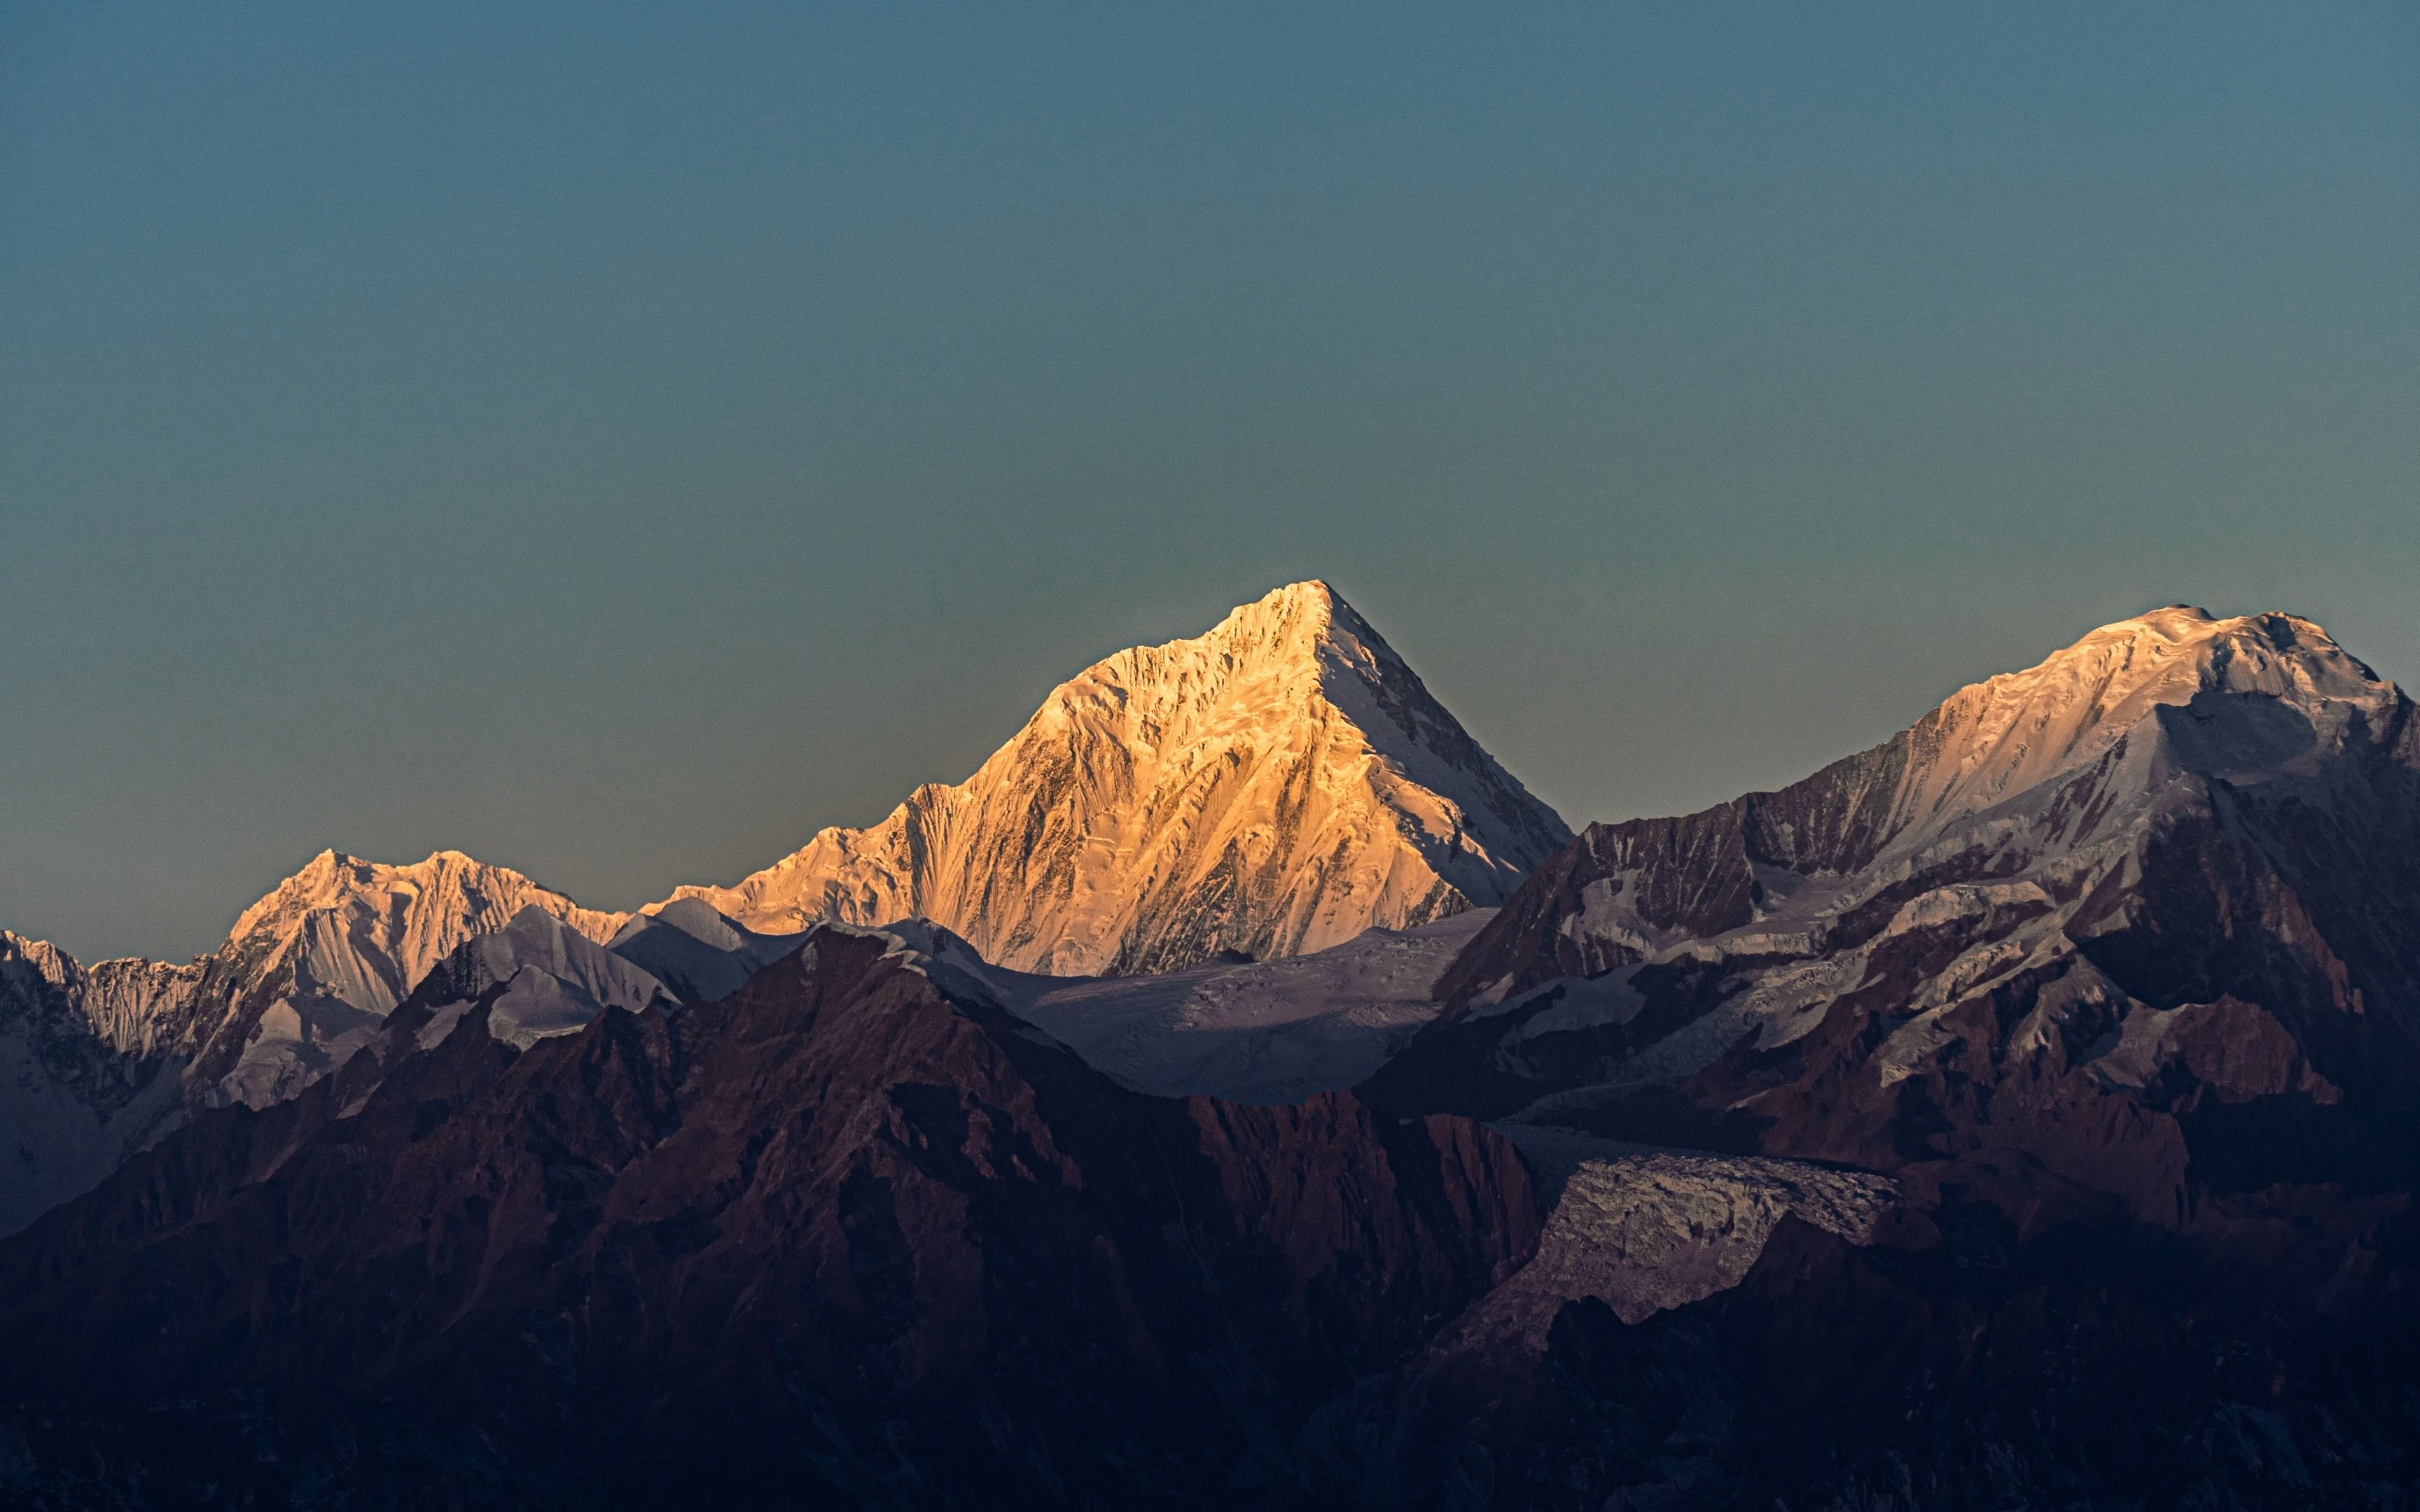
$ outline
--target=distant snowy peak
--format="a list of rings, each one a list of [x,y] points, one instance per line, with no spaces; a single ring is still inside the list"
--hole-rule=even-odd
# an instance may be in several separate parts
[[[446,850],[409,866],[373,862],[331,850],[323,852],[242,913],[221,949],[186,964],[127,958],[82,965],[52,945],[9,936],[0,953],[0,969],[49,983],[42,1034],[54,1056],[107,1054],[136,1065],[175,1062],[192,1097],[202,1103],[240,1102],[256,1107],[287,1097],[343,1062],[437,964],[470,940],[506,930],[532,910],[593,945],[611,936],[628,917],[587,910],[516,872]]]
[[[1634,1041],[1622,1075],[1650,1080],[1694,1076],[1753,1031],[1761,1053],[1812,1034],[1838,1002],[1881,1004],[1903,1017],[1878,1041],[1872,1072],[1883,1088],[1919,1072],[1956,1038],[1942,1026],[1997,991],[2016,1001],[2055,977],[2077,1003],[2107,996],[2102,979],[2158,958],[2165,970],[2336,898],[2370,898],[2340,923],[2341,949],[2364,949],[2420,881],[2405,860],[2420,768],[2420,726],[2411,702],[2310,621],[2276,612],[2226,619],[2174,606],[2099,628],[2034,667],[1964,687],[1905,733],[1776,792],[1756,793],[1693,815],[1594,825],[1535,876],[1440,978],[1439,995],[1489,1027],[1475,1038],[1621,1030]],[[2212,925],[2198,947],[2114,945],[2152,918],[2191,918],[2199,899],[2256,886],[2306,893]],[[1701,1002],[1721,1004],[1654,1044],[1628,1026],[1675,1022],[1654,1000],[1655,969],[1680,961],[1724,975]],[[2233,879],[2201,874],[2224,854],[2242,869]],[[2196,979],[2192,991],[2214,997],[2238,985]],[[2137,995],[2172,1005],[2180,990],[2161,986]],[[2235,850],[2257,833],[2261,854],[2246,859]],[[2405,961],[2400,943],[2379,959]]]
[[[1965,687],[1903,734],[1794,784],[1684,817],[1595,825],[1528,882],[1440,975],[1441,1011],[1357,1091],[1395,1114],[1449,1112],[1621,1139],[1679,1143],[1920,1177],[1944,1195],[1994,1190],[2036,1234],[2123,1219],[2142,1231],[2213,1232],[2285,1192],[2383,1189],[2380,1152],[2420,1149],[2411,1088],[2420,1079],[2420,721],[2412,703],[2309,621],[2277,613],[2226,619],[2175,607],[2100,628],[2032,668]]]
[[[241,915],[219,956],[232,970],[227,1018],[207,1031],[200,1047],[200,1071],[216,1080],[220,1097],[259,1107],[287,1096],[343,1062],[434,967],[469,940],[505,930],[531,909],[596,945],[612,935],[626,917],[589,910],[514,872],[448,850],[403,867],[369,861],[330,850],[323,853]]]
[[[2198,802],[2200,778],[2223,778],[2238,786],[2282,774],[2305,775],[2329,759],[2409,730],[2405,699],[2310,621],[2277,613],[2219,619],[2199,609],[2174,607],[2102,627],[2034,667],[1964,687],[1902,733],[1776,792],[1752,794],[1696,815],[1593,825],[1556,865],[1594,887],[1575,940],[1601,936],[1625,956],[1804,911],[1806,878],[1895,875],[1942,856],[1987,850],[2008,866],[2128,843],[2160,805]]]
[[[1483,751],[1373,628],[1322,581],[1276,590],[1198,638],[1119,652],[1057,687],[1024,728],[961,785],[923,787],[880,825],[865,830],[827,829],[792,856],[730,887],[679,888],[754,931],[785,934],[825,918],[867,925],[923,915],[965,936],[989,960],[1020,970],[1067,974],[1127,973],[1179,968],[1230,949],[1260,956],[1318,950],[1374,926],[1407,928],[1473,904],[1494,904],[1570,838],[1560,820]]]
[[[441,851],[413,865],[387,865],[328,850],[240,915],[220,954],[253,963],[264,972],[290,963],[313,988],[370,1013],[388,1012],[440,961],[473,936],[503,930],[525,908],[535,907],[594,941],[609,939],[627,916],[592,911],[507,868],[482,863],[458,851]]]
[[[1902,823],[1936,823],[1978,812],[2103,760],[2121,743],[2134,739],[2145,782],[2170,769],[2252,778],[2259,773],[2299,769],[2386,729],[2402,696],[2312,622],[2281,612],[2219,619],[2201,609],[2179,606],[2102,626],[2031,669],[1993,678],[1961,690],[1907,735],[1911,758],[1899,806]]]
[[[534,904],[523,907],[505,928],[467,940],[436,967],[418,996],[448,999],[426,1023],[414,1026],[413,1042],[421,1049],[440,1043],[474,1002],[498,985],[504,989],[489,1003],[488,1028],[491,1037],[523,1050],[540,1040],[576,1032],[608,1009],[635,1012],[653,1007],[677,1008],[677,997],[659,979],[634,962],[600,945],[556,916]]]

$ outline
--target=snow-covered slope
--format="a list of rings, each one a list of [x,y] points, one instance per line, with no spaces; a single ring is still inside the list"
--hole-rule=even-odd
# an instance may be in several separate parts
[[[1166,975],[1080,979],[990,972],[1003,1005],[1078,1052],[1089,1063],[1144,1091],[1161,1095],[1207,1095],[1248,1103],[1287,1103],[1360,1083],[1440,1010],[1431,989],[1447,965],[1496,911],[1474,909],[1405,931],[1376,928],[1316,953],[1261,962],[1221,962]]]
[[[649,971],[536,905],[526,905],[504,930],[473,937],[442,961],[419,986],[418,996],[431,1011],[427,1019],[411,1026],[411,1047],[428,1049],[442,1041],[479,999],[488,998],[487,1026],[490,1037],[522,1050],[541,1040],[576,1032],[608,1009],[635,1012],[653,1007],[677,1009],[678,996]]]
[[[1055,689],[1028,725],[961,785],[924,787],[872,829],[826,829],[791,856],[729,887],[681,887],[754,932],[787,933],[825,918],[866,925],[923,915],[965,936],[989,961],[1019,970],[1074,976],[1176,970],[1230,949],[1264,957],[1320,950],[1375,926],[1403,930],[1500,899],[1570,837],[1566,826],[1477,745],[1374,630],[1323,582],[1284,587],[1235,611],[1203,637],[1116,654]]]
[[[2061,791],[2066,779],[2111,762],[2118,787],[2146,793],[2180,772],[2257,779],[2267,772],[2308,773],[2355,742],[2370,740],[2393,715],[2402,697],[2310,620],[2277,613],[2220,619],[2198,608],[2176,606],[2101,627],[2028,671],[1998,676],[1961,691],[1907,734],[1903,773],[1885,827],[1898,839],[1918,839],[2039,793]]]
[[[2092,1128],[2102,1093],[2145,1101],[2288,1099],[2330,1106],[2420,1044],[2420,733],[2411,702],[2307,620],[2279,613],[2224,619],[2174,607],[2101,628],[2036,667],[1964,688],[1904,733],[1794,785],[1686,817],[1593,826],[1510,902],[1439,982],[1451,1011],[1379,1074],[1379,1094],[1402,1105],[1448,1106],[1642,1138],[1670,1128],[1766,1152],[1889,1163],[1957,1139],[1967,1121]],[[2166,1172],[2078,1143],[2078,1180],[2166,1182]]]
[[[596,942],[609,938],[624,917],[588,910],[517,873],[448,850],[411,866],[389,866],[329,852],[242,914],[219,955],[237,966],[228,1017],[208,1032],[198,1061],[224,1099],[261,1107],[299,1089],[344,1060],[435,964],[474,936],[504,931],[523,910],[534,908]],[[232,1066],[217,1068],[232,1053]]]
[[[716,1002],[742,984],[755,971],[796,947],[798,934],[763,935],[735,923],[698,899],[684,898],[660,907],[656,913],[632,915],[609,942],[614,953],[644,968],[687,1001]]]
[[[1471,909],[1404,932],[1376,928],[1320,952],[1268,961],[1222,960],[1163,975],[1091,978],[1025,973],[989,964],[965,940],[927,918],[908,918],[879,927],[831,926],[842,933],[881,936],[916,969],[954,994],[984,997],[1046,1032],[1093,1066],[1134,1088],[1159,1096],[1204,1095],[1244,1103],[1286,1104],[1360,1083],[1440,1010],[1433,990],[1441,972],[1493,915],[1493,909]]]

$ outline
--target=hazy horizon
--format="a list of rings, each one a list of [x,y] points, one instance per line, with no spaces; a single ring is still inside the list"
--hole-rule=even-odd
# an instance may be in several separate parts
[[[2388,8],[1741,6],[1497,16],[1434,7],[1226,11],[737,7],[706,18],[623,6],[340,14],[297,4],[176,12],[18,8],[0,33],[0,788],[11,801],[0,925],[92,958],[209,950],[241,908],[323,847],[399,862],[458,848],[610,909],[765,865],[825,825],[876,821],[920,782],[961,780],[1065,677],[1118,648],[1194,635],[1278,583],[1322,576],[1368,616],[1484,747],[1571,823],[1690,810],[1792,779],[1900,730],[1953,690],[2159,604],[2306,614],[2387,678],[2420,670],[2411,595],[2420,472],[2420,13]]]

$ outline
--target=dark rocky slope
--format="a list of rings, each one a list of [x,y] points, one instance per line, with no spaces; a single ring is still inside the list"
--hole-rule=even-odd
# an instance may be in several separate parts
[[[1606,1302],[1583,1297],[1559,1308],[1542,1345],[1523,1350],[1453,1336],[1321,1420],[1336,1443],[1383,1446],[1357,1485],[1364,1504],[1425,1508],[1789,1508],[1795,1512],[2056,1512],[2411,1508],[2420,1500],[2420,1385],[2413,1369],[2413,1227],[2407,1204],[2357,1237],[2323,1225],[2286,1271],[2349,1261],[2374,1273],[2334,1288],[2329,1305],[2264,1290],[2278,1275],[2166,1234],[2121,1226],[2049,1232],[2021,1242],[1985,1208],[1951,1202],[1864,1246],[1786,1217],[1737,1288],[1627,1325]]]
[[[18,1404],[0,1484],[58,1504],[182,1505],[210,1485],[245,1488],[258,1504],[659,1504],[699,1498],[780,1504],[1221,1504],[1304,1489],[1292,1435],[1315,1406],[1400,1362],[1526,1257],[1537,1234],[1532,1192],[1509,1145],[1464,1119],[1379,1119],[1343,1094],[1283,1109],[1156,1099],[1120,1089],[1025,1024],[936,985],[889,936],[826,929],[719,1005],[599,1015],[586,1030],[517,1054],[487,1034],[478,1004],[433,1051],[409,1050],[447,990],[439,979],[396,1014],[387,1044],[288,1104],[209,1114],[0,1249],[0,1391]]]

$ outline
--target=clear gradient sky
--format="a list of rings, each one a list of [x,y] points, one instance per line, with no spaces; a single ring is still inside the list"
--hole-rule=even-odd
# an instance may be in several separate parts
[[[324,845],[397,861],[457,846],[609,907],[767,863],[825,823],[874,821],[918,781],[963,778],[1063,676],[1121,645],[1194,633],[1278,582],[1324,575],[1373,620],[1481,740],[1574,822],[1700,808],[1886,737],[1952,689],[2158,603],[2310,613],[2388,675],[2420,682],[2420,8],[2380,5],[730,6],[0,5],[0,918],[89,957],[208,949],[239,908]]]

